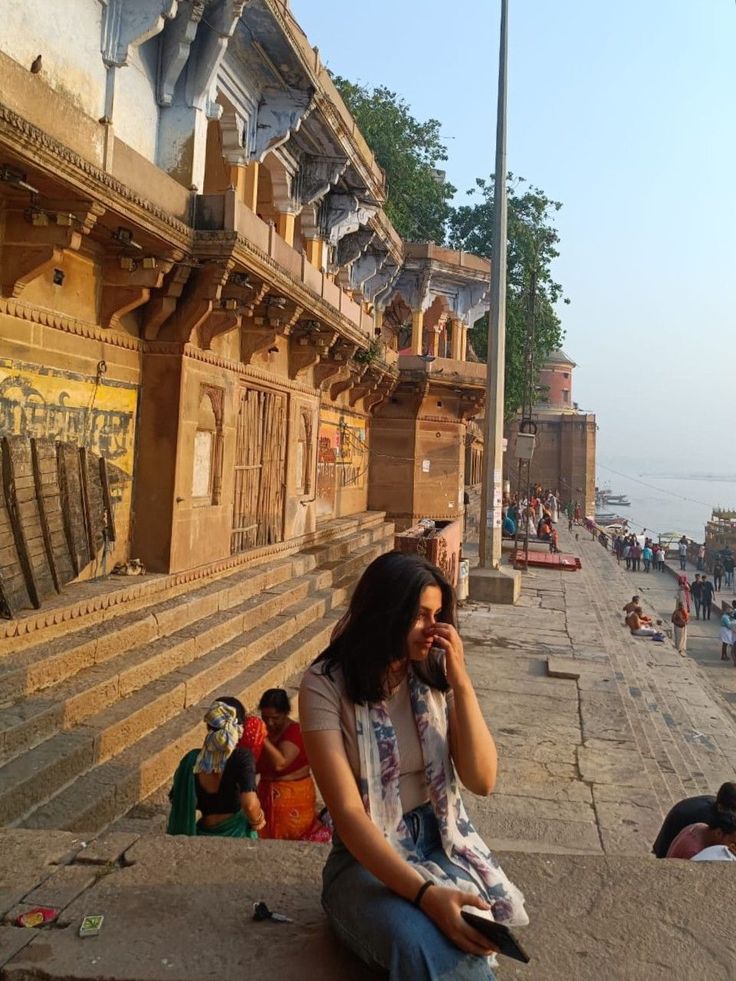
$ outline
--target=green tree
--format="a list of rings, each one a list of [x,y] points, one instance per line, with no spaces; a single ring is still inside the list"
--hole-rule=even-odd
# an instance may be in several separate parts
[[[340,76],[333,76],[333,81],[387,177],[388,197],[385,209],[394,226],[403,238],[410,241],[433,241],[443,243],[446,237],[446,225],[451,213],[451,200],[456,190],[447,180],[440,166],[447,158],[447,150],[440,137],[440,122],[434,119],[421,122],[413,116],[407,103],[397,94],[382,86],[371,89],[351,82]]]
[[[553,221],[562,204],[548,198],[543,191],[509,174],[508,187],[508,245],[505,389],[505,414],[509,419],[523,406],[527,389],[526,352],[530,318],[530,295],[534,278],[534,341],[531,352],[533,385],[537,386],[539,369],[546,356],[561,346],[564,334],[554,306],[561,300],[567,303],[561,285],[552,277],[551,264],[558,255],[559,236]],[[478,179],[469,196],[478,195],[479,199],[454,209],[449,221],[449,242],[452,247],[486,257],[493,261],[492,242],[494,199],[494,181]],[[473,349],[481,360],[487,359],[488,319],[487,315],[475,327],[472,337]]]

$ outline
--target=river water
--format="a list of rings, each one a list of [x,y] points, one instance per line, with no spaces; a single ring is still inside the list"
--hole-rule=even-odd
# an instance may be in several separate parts
[[[646,467],[633,468],[630,463],[626,471],[601,465],[598,469],[598,486],[607,488],[614,494],[625,494],[631,502],[630,507],[610,505],[604,509],[627,519],[638,533],[644,528],[656,534],[675,531],[699,542],[704,541],[704,527],[714,507],[736,510],[736,478],[697,477],[678,476],[647,471]]]

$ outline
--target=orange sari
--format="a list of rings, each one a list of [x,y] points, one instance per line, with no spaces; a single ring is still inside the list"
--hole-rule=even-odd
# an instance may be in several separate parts
[[[316,796],[314,783],[310,775],[298,780],[272,780],[262,775],[256,791],[266,819],[266,826],[258,833],[261,838],[300,840],[307,838],[315,822],[316,806]]]

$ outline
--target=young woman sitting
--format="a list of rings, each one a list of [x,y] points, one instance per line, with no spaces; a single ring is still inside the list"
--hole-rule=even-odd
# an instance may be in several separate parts
[[[454,592],[441,572],[420,557],[394,552],[379,557],[366,569],[353,595],[348,612],[335,628],[330,645],[305,674],[300,691],[300,715],[305,745],[313,773],[336,827],[332,849],[323,872],[323,905],[339,938],[371,967],[387,973],[391,981],[427,981],[438,977],[485,981],[495,978],[489,960],[494,946],[462,918],[464,906],[508,925],[528,923],[522,894],[507,878],[469,820],[460,795],[458,777],[469,791],[487,797],[496,781],[496,746],[483,718],[464,660],[463,644],[457,631]]]

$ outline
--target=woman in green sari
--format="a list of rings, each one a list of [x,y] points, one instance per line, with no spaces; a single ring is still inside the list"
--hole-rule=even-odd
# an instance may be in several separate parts
[[[256,793],[256,771],[253,756],[249,749],[237,746],[243,732],[245,709],[237,699],[227,697],[216,700],[204,716],[207,731],[202,748],[188,751],[177,768],[169,797],[172,804],[166,833],[173,835],[239,837],[258,838],[257,832],[265,826],[265,818]],[[201,816],[197,821],[197,810]]]

